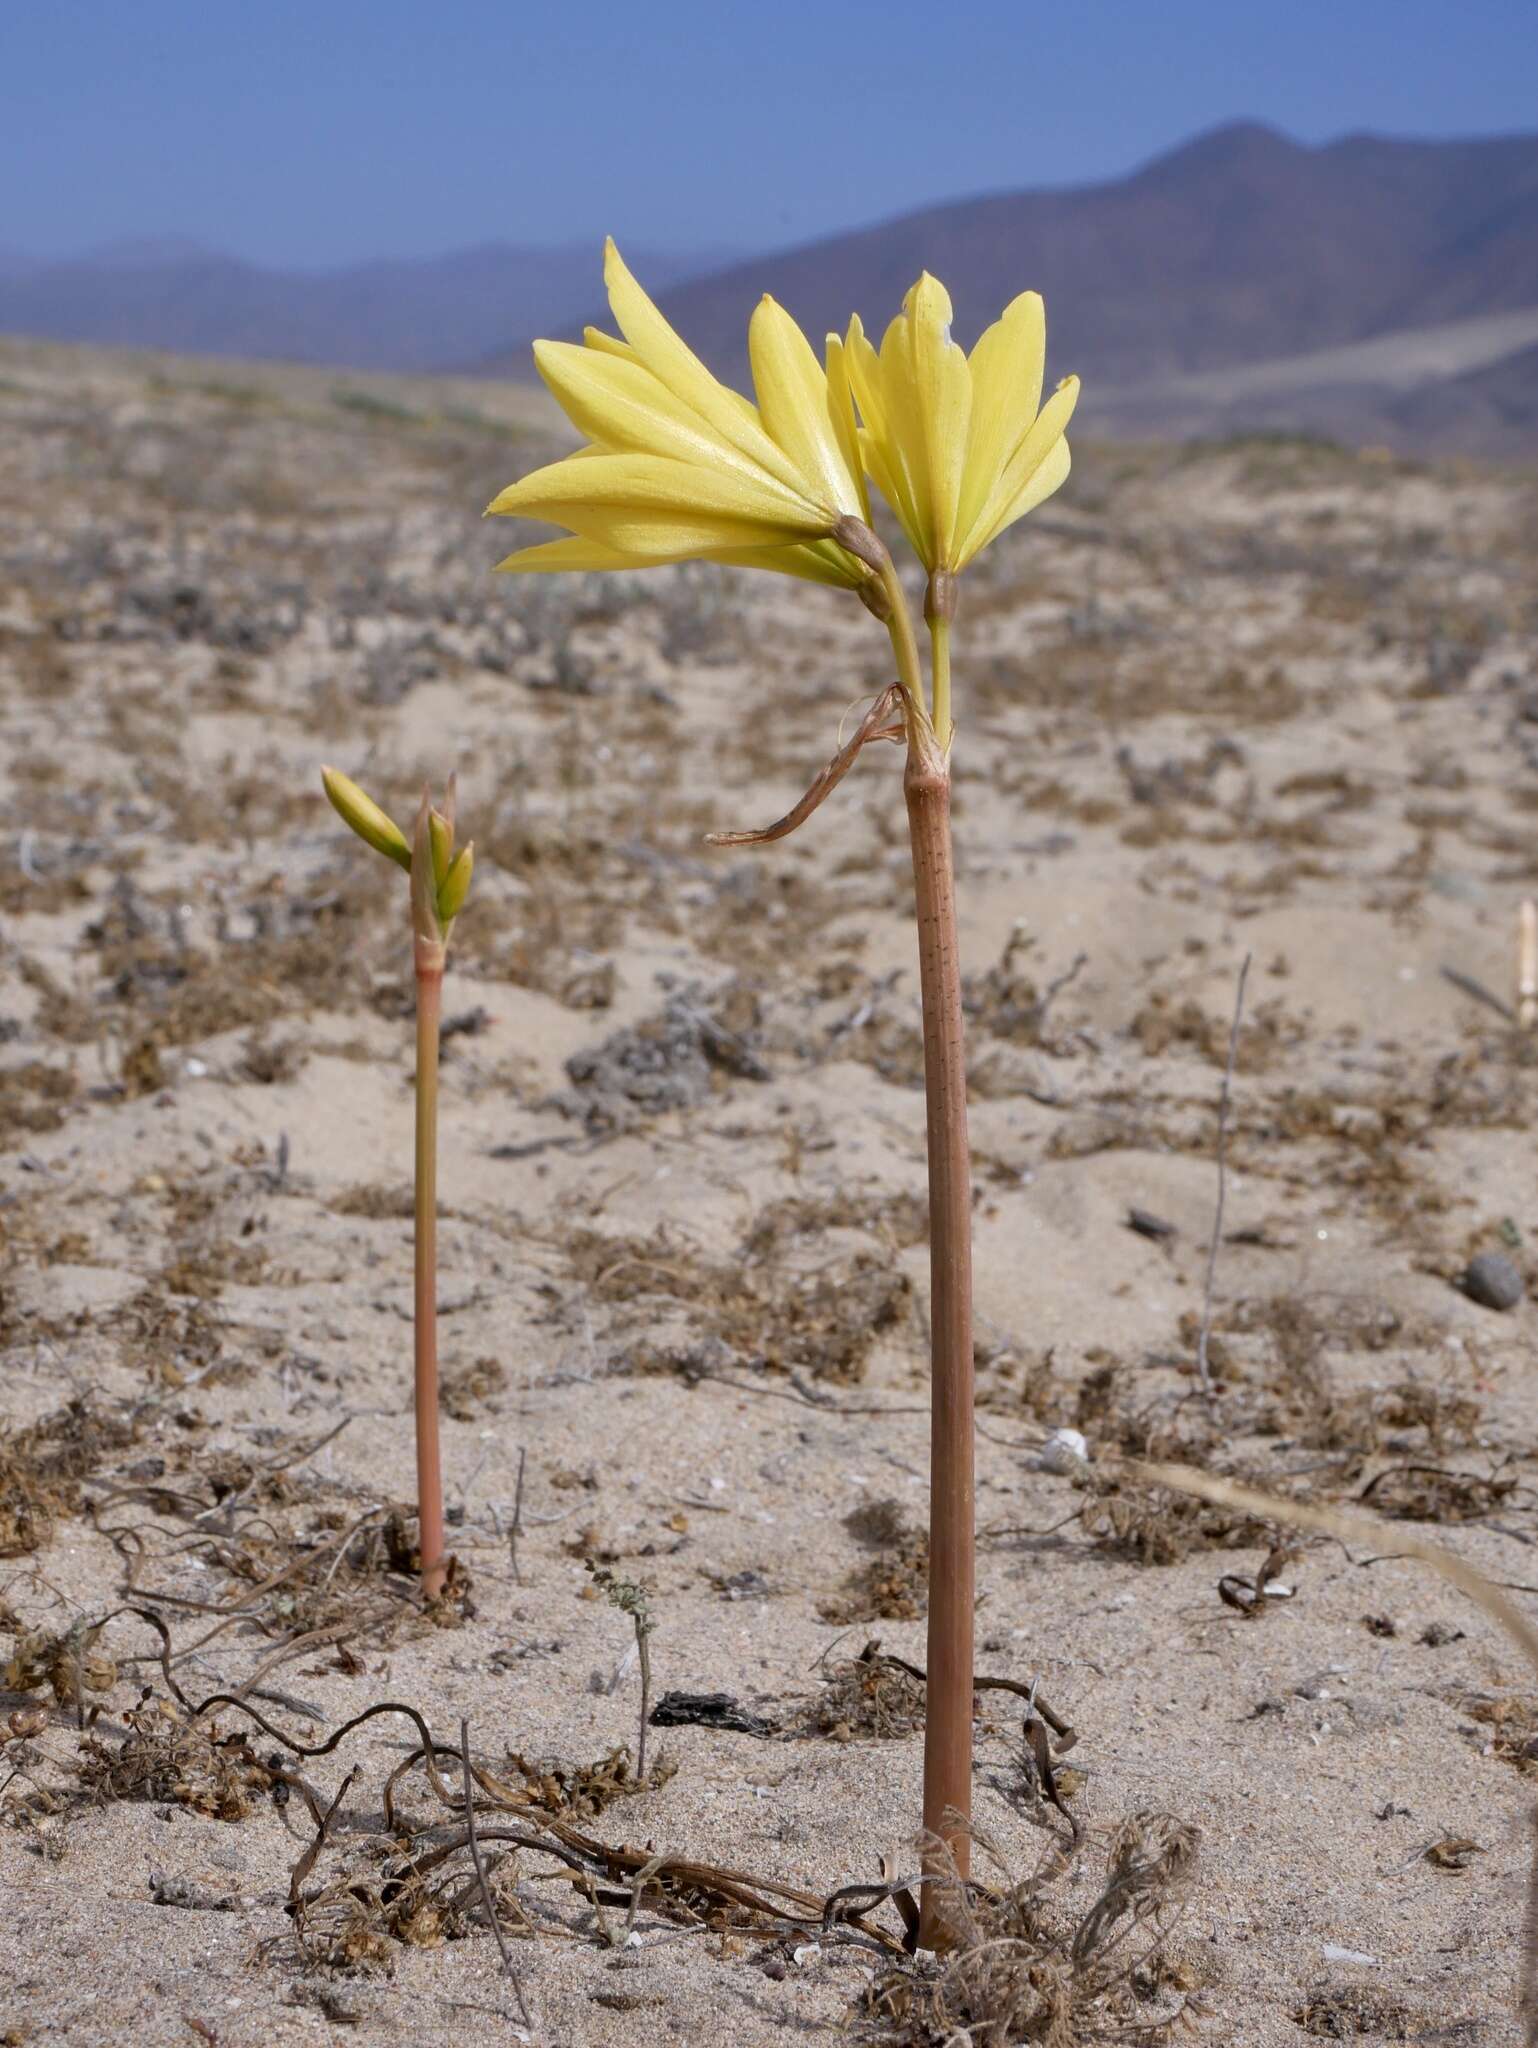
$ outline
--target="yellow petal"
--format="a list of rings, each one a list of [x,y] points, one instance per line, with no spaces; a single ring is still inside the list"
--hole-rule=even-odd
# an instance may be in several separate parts
[[[751,406],[720,383],[670,326],[625,266],[611,238],[606,245],[605,276],[611,307],[626,339],[646,368],[723,438],[793,492],[801,493],[802,481],[791,464],[759,424]]]
[[[583,346],[595,352],[611,355],[627,361],[635,362],[639,360],[630,345],[619,338],[611,336],[592,325],[586,325],[583,331]]]
[[[883,439],[883,452],[911,516],[910,538],[927,567],[933,567],[934,519],[925,455],[925,435],[914,363],[911,325],[904,314],[890,322],[879,352],[880,385],[888,426]]]
[[[601,542],[571,538],[541,544],[515,552],[495,567],[509,573],[544,573],[622,571],[638,572],[691,560],[703,560],[725,565],[773,571],[841,588],[858,588],[868,574],[860,564],[831,542],[798,543],[779,547],[691,549],[676,555],[638,554]]]
[[[639,569],[663,564],[658,558],[634,556],[612,547],[577,537],[570,537],[535,545],[516,551],[494,565],[497,571],[511,573],[561,573]]]
[[[994,539],[1009,526],[1033,510],[1053,494],[1069,476],[1071,464],[1070,447],[1065,436],[1056,441],[1015,496],[1008,504],[975,553]]]
[[[628,504],[601,507],[586,501],[561,518],[583,537],[629,554],[657,562],[712,556],[716,551],[784,545],[786,538],[783,526],[732,515],[661,508],[650,510]]]
[[[1029,504],[1018,503],[1030,493],[1038,471],[1061,440],[1076,405],[1080,387],[1078,377],[1065,378],[1035,420],[1000,477],[989,500],[970,532],[962,535],[956,566],[963,566],[1006,527],[1049,494],[1050,489],[1030,498]],[[1068,472],[1065,466],[1051,489],[1056,489]]]
[[[804,500],[781,490],[741,453],[710,430],[695,413],[638,363],[570,344],[540,341],[533,348],[541,376],[574,425],[605,451],[653,454],[732,471],[781,497],[787,508],[800,509]]]
[[[583,344],[587,349],[619,358],[645,367],[638,352],[626,341],[608,334],[595,326],[587,325],[583,331]],[[728,386],[718,385],[719,394],[750,422],[757,423],[756,410],[748,400]]]
[[[884,445],[868,432],[862,429],[860,436],[861,452],[866,471],[887,504],[897,516],[909,543],[917,554],[922,556],[925,542],[914,521],[902,470],[893,468]]]
[[[744,568],[763,569],[842,589],[856,589],[867,580],[869,572],[833,542],[800,544],[780,548],[748,550],[714,550],[701,559]]]
[[[820,500],[854,516],[863,516],[853,468],[847,461],[831,410],[827,375],[794,319],[767,294],[755,309],[749,327],[749,353],[760,416],[768,433],[814,487]]]
[[[522,516],[566,526],[588,538],[610,540],[621,547],[633,544],[617,537],[616,522],[638,521],[643,527],[654,521],[702,536],[718,530],[718,540],[702,539],[701,545],[755,545],[826,536],[832,522],[816,508],[804,510],[768,479],[644,453],[605,453],[548,464],[503,491],[488,508],[489,514]],[[671,551],[695,552],[694,541],[677,541]]]
[[[968,536],[1036,416],[1040,401],[1045,353],[1045,317],[1040,294],[1029,292],[1019,295],[979,339],[970,358],[972,399],[966,463],[957,515],[957,536]]]
[[[825,341],[826,375],[829,411],[844,467],[854,482],[859,517],[868,525],[870,518],[870,509],[852,390],[844,347],[837,334],[829,334]]]
[[[966,355],[951,338],[952,306],[948,295],[938,281],[925,272],[909,294],[908,307],[913,384],[922,436],[916,465],[923,468],[933,550],[927,566],[953,567],[958,507],[967,451],[971,401],[971,377]]]
[[[865,333],[859,315],[851,315],[843,351],[853,393],[866,429],[878,439],[884,439],[889,429],[881,386],[879,356]]]
[[[844,345],[844,359],[852,390],[864,427],[859,440],[865,468],[901,524],[912,548],[922,556],[924,542],[900,452],[895,446],[880,357],[866,335],[858,316],[852,316]]]

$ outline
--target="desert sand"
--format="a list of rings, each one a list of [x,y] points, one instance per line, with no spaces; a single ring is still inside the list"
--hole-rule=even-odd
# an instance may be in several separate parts
[[[383,1797],[420,1737],[398,1714],[303,1759],[231,1704],[192,1719],[174,1700],[239,1694],[291,1743],[312,1749],[377,1701],[395,1702],[580,1832],[825,1894],[916,1866],[922,1696],[862,1647],[922,1662],[926,1417],[923,1101],[900,754],[873,748],[803,832],[769,849],[713,853],[701,835],[784,812],[887,672],[880,629],[837,594],[707,568],[519,585],[488,573],[516,536],[478,517],[494,490],[560,444],[529,393],[0,344],[0,1147],[0,1533],[2,2041],[95,2044],[773,2043],[822,2037],[931,2042],[935,1964],[906,1962],[890,1905],[866,1941],[727,1918],[679,1885],[597,1904],[528,1849],[492,1873],[531,2024],[523,2027],[464,1853],[403,1889],[402,1862],[453,1829],[419,1762]],[[1513,2043],[1538,1734],[1538,1682],[1474,1605],[1392,1552],[1396,1519],[1535,1601],[1534,1303],[1492,1307],[1462,1277],[1482,1252],[1534,1285],[1534,1044],[1513,1023],[1517,905],[1538,886],[1538,489],[1531,473],[1434,467],[1302,441],[1078,449],[1071,484],[968,574],[957,632],[957,834],[973,1089],[980,1386],[980,1670],[1039,1690],[1078,1734],[1060,1813],[1024,1762],[1019,1695],[978,1691],[976,1820],[1016,1880],[1041,1867],[1040,1982],[1060,1972],[1130,1822],[1184,1845],[1052,2040],[1196,2038],[1254,2048],[1321,2039]],[[457,1584],[429,1615],[410,1579],[410,979],[402,879],[346,835],[319,793],[328,760],[403,813],[452,768],[478,874],[450,959],[442,1128],[444,1432]],[[1388,1517],[1381,1554],[1178,1502],[1113,1477],[1116,1455],[1147,1450]],[[591,1563],[645,1588],[654,1693],[729,1694],[733,1726],[653,1726],[639,1788],[633,1628],[592,1582]],[[1195,1383],[1228,1027],[1247,957],[1211,1331],[1212,1409]],[[1045,1470],[1041,1445],[1059,1427],[1084,1433],[1090,1464]],[[1282,1598],[1245,1595],[1275,1544]]]

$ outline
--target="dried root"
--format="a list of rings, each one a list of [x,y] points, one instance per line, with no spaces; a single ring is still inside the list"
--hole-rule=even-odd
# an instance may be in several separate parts
[[[892,2048],[945,2048],[962,2040],[978,2048],[1014,2048],[1014,2043],[1066,2048],[1134,2029],[1145,2042],[1173,2030],[1187,2013],[1195,1973],[1164,1955],[1164,1944],[1182,1908],[1196,1866],[1197,1832],[1164,1812],[1148,1811],[1131,1816],[1110,1840],[1104,1888],[1086,1913],[1076,1919],[1054,1887],[1071,1861],[1059,1848],[1051,1849],[1028,1878],[997,1890],[944,1879],[943,1921],[953,1930],[953,1948],[935,1960],[887,1972],[868,1992],[864,2009],[872,2037]],[[996,1864],[999,1853],[979,1835],[973,1837]]]

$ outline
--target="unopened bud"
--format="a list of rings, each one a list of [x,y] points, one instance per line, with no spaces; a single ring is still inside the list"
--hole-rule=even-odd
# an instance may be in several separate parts
[[[455,857],[438,891],[437,902],[437,914],[441,927],[447,928],[459,914],[467,897],[473,872],[473,842],[469,842]]]
[[[429,812],[429,831],[435,887],[441,889],[453,861],[453,829],[451,821],[436,809]]]
[[[411,849],[404,835],[389,816],[352,779],[331,768],[325,766],[322,770],[323,785],[331,805],[355,834],[376,850],[395,861],[409,872],[411,867]]]
[[[431,820],[432,810],[428,790],[424,787],[415,823],[410,853],[411,904],[413,929],[418,938],[436,943],[440,938],[437,904],[438,886],[436,882]]]

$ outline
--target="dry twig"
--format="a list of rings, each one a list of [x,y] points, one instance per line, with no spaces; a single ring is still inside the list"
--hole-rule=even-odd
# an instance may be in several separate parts
[[[1220,1098],[1217,1143],[1217,1196],[1204,1285],[1204,1293],[1197,1354],[1197,1371],[1202,1394],[1210,1405],[1213,1396],[1208,1357],[1216,1267],[1221,1238],[1226,1192],[1226,1156],[1229,1108],[1247,980],[1252,956],[1246,953],[1239,975]]]
[[[474,1808],[475,1788],[470,1757],[468,1719],[462,1718],[460,1724],[460,1740],[467,1842],[486,1914],[498,1946],[505,1972],[512,1986],[523,2025],[527,2028],[532,2024],[520,1980],[504,1936],[489,1883],[477,1831]]]

